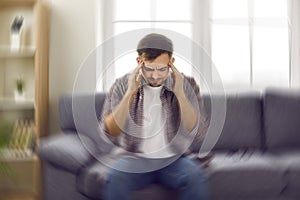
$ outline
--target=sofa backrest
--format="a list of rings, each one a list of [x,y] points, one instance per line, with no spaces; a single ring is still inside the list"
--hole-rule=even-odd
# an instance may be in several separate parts
[[[84,94],[66,95],[61,97],[59,101],[59,107],[60,125],[61,129],[65,132],[69,132],[79,134],[83,134],[89,137],[98,144],[99,148],[104,145],[100,139],[99,128],[99,120],[101,116],[102,108],[105,99],[106,93],[97,93],[95,94],[91,93],[88,94]]]
[[[213,150],[226,150],[251,149],[263,148],[271,150],[275,150],[281,148],[300,148],[300,90],[291,89],[267,88],[261,97],[260,92],[250,92],[226,94],[226,116],[224,126],[220,136]],[[104,102],[106,95],[105,93],[99,93],[93,94],[87,94],[65,95],[60,98],[59,103],[60,126],[63,131],[68,132],[80,132],[88,136],[94,140],[99,140],[98,134],[96,130],[98,127]],[[211,108],[211,98],[220,98],[218,94],[209,95],[204,93],[203,98],[204,105],[209,119]]]
[[[260,93],[256,92],[248,92],[246,93],[226,94],[227,103],[225,123],[221,135],[218,140],[218,141],[214,147],[215,150],[233,150],[255,148],[260,148],[262,144],[262,102]],[[62,130],[66,132],[79,132],[88,136],[95,141],[101,140],[100,139],[97,131],[106,94],[104,93],[98,93],[94,94],[89,94],[64,95],[60,98],[59,103],[60,125]],[[204,106],[207,112],[209,118],[210,118],[211,104],[211,98],[219,98],[221,97],[215,94],[213,95],[203,95]]]
[[[106,93],[80,93],[82,94],[68,95],[62,96],[59,101],[59,105],[60,125],[62,130],[70,134],[77,134],[81,138],[82,135],[89,137],[93,141],[95,142],[95,146],[93,147],[81,140],[86,149],[91,153],[96,154],[105,152],[109,152],[113,146],[108,142],[107,143],[107,138],[102,135],[99,128],[99,123],[106,95]]]
[[[77,112],[82,114],[82,118],[81,119],[85,121],[85,122],[89,120],[85,117],[95,117],[99,120],[101,116],[102,108],[106,95],[105,93],[98,93],[94,94],[90,93],[88,94],[78,94],[74,95],[68,94],[61,97],[60,96],[59,103],[59,115],[60,121],[59,119],[61,129],[64,131],[72,131],[76,132],[76,126],[74,120],[74,113],[73,109],[76,109],[76,114]]]
[[[262,128],[262,100],[260,92],[248,91],[250,92],[246,92],[230,93],[226,94],[226,114],[223,129],[219,138],[213,150],[228,150],[251,149],[260,149],[262,144],[263,139]],[[215,94],[211,95],[203,95],[204,106],[209,117],[210,118],[212,98],[224,98],[224,96]],[[215,123],[211,121],[210,124]]]
[[[300,148],[300,90],[295,89],[281,88],[267,88],[264,95],[264,126],[266,141],[266,148],[269,150],[275,150],[283,148]]]

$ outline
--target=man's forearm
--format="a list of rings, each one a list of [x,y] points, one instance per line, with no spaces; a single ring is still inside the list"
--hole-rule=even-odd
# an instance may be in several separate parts
[[[132,95],[126,93],[122,99],[119,104],[112,113],[110,113],[105,119],[105,123],[106,129],[107,129],[109,134],[113,136],[118,136],[122,131],[123,130],[127,120],[129,112],[129,106],[131,99]]]
[[[111,114],[110,114],[106,117],[104,122],[107,130],[108,130],[109,134],[113,136],[118,136],[124,129],[129,113],[129,108],[133,99],[137,92],[139,87],[142,80],[142,77],[139,72],[143,64],[143,60],[141,58],[138,62],[138,66],[136,67],[134,71],[128,78],[128,86],[125,94],[120,102],[112,112]]]
[[[189,131],[192,131],[197,123],[198,115],[197,113],[189,101],[184,93],[184,92],[181,93],[177,95],[176,94],[179,103],[181,116],[181,120],[185,129]]]

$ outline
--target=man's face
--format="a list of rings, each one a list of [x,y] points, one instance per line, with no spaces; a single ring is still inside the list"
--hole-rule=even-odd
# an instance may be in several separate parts
[[[146,81],[150,86],[155,87],[161,86],[162,83],[167,79],[169,72],[169,62],[173,62],[174,61],[173,57],[171,60],[167,53],[163,53],[154,60],[152,61],[143,60],[144,65],[143,63],[142,70],[143,76]]]

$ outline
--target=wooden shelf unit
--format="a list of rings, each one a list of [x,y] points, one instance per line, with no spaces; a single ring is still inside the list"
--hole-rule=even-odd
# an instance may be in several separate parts
[[[0,120],[7,121],[12,121],[24,118],[30,118],[34,123],[34,131],[36,136],[37,144],[39,138],[48,135],[48,131],[49,77],[48,67],[49,63],[49,6],[46,0],[0,0]],[[14,186],[12,183],[0,177],[0,200],[5,199],[35,199],[33,200],[41,199],[41,188],[40,161],[35,153],[32,158],[12,158],[3,160],[16,172],[16,175],[20,177],[20,184]],[[20,49],[16,50],[11,48],[10,42],[11,26],[13,20],[16,15],[22,15],[24,19]],[[25,100],[16,101],[14,97],[15,83],[16,79],[21,76],[25,79]],[[22,186],[26,181],[27,179],[27,184]]]

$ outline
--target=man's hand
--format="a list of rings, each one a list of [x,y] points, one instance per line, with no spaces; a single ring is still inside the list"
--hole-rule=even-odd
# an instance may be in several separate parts
[[[191,131],[192,131],[195,126],[197,122],[198,115],[187,98],[184,91],[184,77],[173,64],[171,61],[169,64],[173,72],[172,76],[174,80],[174,82],[173,91],[177,98],[179,103],[180,110],[182,123],[186,130]]]
[[[129,107],[130,103],[133,98],[132,98],[136,93],[141,82],[142,78],[142,74],[140,73],[139,73],[141,68],[143,64],[143,61],[140,61],[132,74],[129,75],[128,82],[128,88],[125,94],[120,102],[116,107],[111,114],[108,115],[105,119],[105,125],[107,129],[109,134],[113,136],[118,136],[124,129],[126,123],[127,117],[128,119]]]
[[[128,81],[128,88],[126,93],[130,96],[134,95],[134,93],[135,95],[141,82],[142,78],[141,68],[143,64],[143,60],[140,60],[137,66],[134,70],[132,74],[129,76]]]
[[[178,97],[184,95],[184,91],[183,86],[184,82],[184,78],[183,76],[173,64],[174,63],[170,62],[169,65],[171,68],[173,72],[172,75],[172,77],[174,81],[173,90],[174,94]]]

